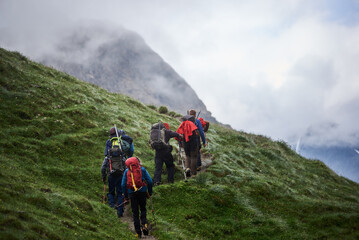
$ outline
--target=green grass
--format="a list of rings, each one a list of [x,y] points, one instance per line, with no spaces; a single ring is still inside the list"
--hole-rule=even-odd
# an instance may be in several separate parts
[[[173,131],[179,126],[178,114],[160,114],[155,106],[149,106],[123,95],[111,93],[94,85],[81,81],[63,73],[31,61],[20,54],[0,49],[0,137],[0,212],[0,239],[132,239],[133,235],[125,224],[118,220],[113,210],[102,203],[103,186],[100,173],[108,130],[115,124],[134,138],[135,155],[139,157],[152,176],[154,171],[154,153],[148,143],[150,125],[159,121],[168,122]],[[211,149],[204,149],[204,154],[212,156],[214,163],[206,172],[187,182],[182,181],[183,174],[177,169],[175,184],[158,186],[154,188],[153,203],[157,222],[153,234],[160,239],[359,239],[359,185],[334,173],[321,162],[305,159],[290,149],[285,142],[278,142],[264,136],[231,130],[212,124],[207,136]],[[154,224],[152,213],[148,204],[148,219]],[[177,160],[176,149],[174,153]]]

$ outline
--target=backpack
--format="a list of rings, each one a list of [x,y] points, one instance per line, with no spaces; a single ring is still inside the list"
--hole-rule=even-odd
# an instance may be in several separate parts
[[[121,148],[123,153],[128,153],[130,149],[131,146],[129,142],[124,140],[121,137],[123,136],[119,136],[119,139],[121,144]],[[116,137],[112,137],[110,140],[113,147],[113,143],[115,142],[117,147],[117,151],[120,151],[118,143],[118,138]]]
[[[119,145],[117,137],[115,137],[110,139],[111,143],[111,147],[109,150],[109,157],[110,171],[110,175],[116,174],[115,175],[121,174],[124,172],[125,168],[124,158],[124,154]]]
[[[205,126],[203,128],[204,132],[207,132],[209,128],[210,123],[208,123],[210,122],[205,120],[204,123],[205,121]]]
[[[159,123],[153,124],[151,128],[150,134],[150,138],[149,143],[150,144],[152,149],[159,150],[167,148],[169,146],[168,143],[165,142],[165,126],[160,121]]]
[[[135,192],[139,190],[144,186],[146,186],[146,184],[142,179],[142,172],[140,163],[137,157],[132,157],[128,159],[127,159],[125,163],[128,169],[127,174],[127,182],[126,184],[128,189],[134,190]]]
[[[121,136],[119,137],[120,139],[121,145],[123,152],[125,152],[127,154],[129,153],[131,146],[129,142],[121,138]]]
[[[194,123],[195,123],[196,119],[195,116],[191,115],[186,115],[182,117],[182,121],[187,121],[188,120]]]
[[[209,123],[210,125],[209,121],[204,120],[203,118],[199,118],[199,119],[201,122],[202,127],[204,132],[207,132],[209,128]]]

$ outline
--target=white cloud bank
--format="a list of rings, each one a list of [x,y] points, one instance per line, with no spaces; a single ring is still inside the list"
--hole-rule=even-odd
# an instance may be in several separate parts
[[[235,128],[264,135],[294,143],[300,138],[303,143],[322,145],[359,145],[359,1],[353,0],[343,1],[339,0],[319,1],[300,0],[244,1],[192,1],[186,0],[171,2],[163,0],[151,1],[60,1],[17,1],[3,0],[0,4],[0,29],[3,34],[0,38],[1,45],[21,51],[31,56],[35,56],[50,50],[52,44],[60,33],[78,21],[99,20],[107,24],[121,25],[142,35],[148,44],[186,79],[218,120]]]

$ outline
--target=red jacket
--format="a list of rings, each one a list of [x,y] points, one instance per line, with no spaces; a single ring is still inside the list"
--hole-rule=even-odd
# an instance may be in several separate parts
[[[182,134],[184,135],[186,143],[187,142],[189,141],[189,137],[192,136],[194,130],[198,129],[196,125],[192,122],[188,120],[187,121],[183,121],[177,130],[177,133]]]

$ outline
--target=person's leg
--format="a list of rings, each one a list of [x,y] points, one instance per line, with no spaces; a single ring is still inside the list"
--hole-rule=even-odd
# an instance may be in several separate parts
[[[201,163],[201,157],[200,148],[197,155],[197,168],[200,168],[202,164]]]
[[[171,153],[170,152],[167,156],[166,160],[165,161],[166,166],[167,170],[167,175],[168,175],[167,177],[168,183],[173,183],[174,181],[174,174],[175,168],[174,161],[173,157]]]
[[[189,177],[190,177],[191,173],[190,172],[191,165],[190,148],[191,147],[190,142],[186,142],[185,144],[184,142],[184,147],[186,158],[185,164],[186,170],[186,176]]]
[[[153,181],[155,185],[161,183],[161,176],[163,164],[163,160],[161,154],[157,151],[156,150],[155,159],[155,169]]]
[[[198,151],[196,150],[197,151],[192,151],[191,154],[190,158],[191,160],[190,168],[191,170],[191,175],[196,175],[197,171],[197,155]]]
[[[116,177],[116,185],[117,203],[117,215],[118,217],[122,217],[123,216],[124,208],[123,204],[124,198],[122,194],[121,184],[122,180],[122,175],[118,175],[120,176]]]
[[[111,175],[109,176],[108,177],[109,194],[108,192],[107,197],[108,195],[109,205],[112,208],[116,207],[115,206],[115,190],[116,186],[115,177]]]
[[[139,200],[137,195],[139,195],[136,193],[131,193],[133,194],[129,194],[130,199],[131,203],[131,207],[133,214],[134,227],[136,232],[140,237],[141,235],[140,221],[139,216]]]
[[[138,198],[141,214],[141,227],[144,234],[144,235],[148,235],[148,228],[147,223],[148,225],[147,216],[147,211],[146,207],[147,193],[145,192],[139,192],[138,194]]]

